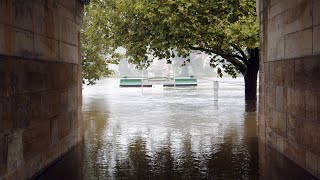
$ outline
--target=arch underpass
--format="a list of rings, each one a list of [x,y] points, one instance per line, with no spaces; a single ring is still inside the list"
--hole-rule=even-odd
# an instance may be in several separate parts
[[[78,0],[36,0],[32,1],[14,0],[0,0],[0,179],[23,179],[32,177],[47,167],[77,144],[82,139],[82,119],[81,115],[82,93],[82,88],[80,44],[80,30],[83,11],[83,4]],[[315,176],[320,177],[320,65],[320,0],[257,0],[260,28],[261,46],[259,112],[259,135],[261,142],[273,147],[307,170]],[[261,164],[269,157],[261,155],[260,159]],[[265,148],[261,144],[260,152]]]

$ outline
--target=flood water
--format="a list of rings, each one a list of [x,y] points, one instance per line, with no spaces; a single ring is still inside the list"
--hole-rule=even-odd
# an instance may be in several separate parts
[[[258,142],[256,112],[246,112],[244,97],[244,82],[240,79],[220,79],[219,97],[218,101],[214,101],[213,80],[201,79],[197,88],[163,88],[159,86],[152,88],[119,88],[119,79],[103,79],[96,86],[84,87],[83,98],[84,142],[76,148],[75,152],[81,152],[79,156],[80,161],[73,161],[70,166],[81,169],[80,176],[76,173],[78,177],[89,180],[94,179],[314,179],[309,174],[275,151]],[[74,162],[78,162],[79,167],[74,166]],[[65,161],[63,166],[68,166]]]

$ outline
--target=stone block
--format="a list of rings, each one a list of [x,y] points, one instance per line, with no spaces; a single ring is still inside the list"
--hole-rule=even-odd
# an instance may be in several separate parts
[[[23,137],[23,155],[25,160],[29,160],[41,152],[48,148],[49,145],[51,140],[50,139],[50,121],[48,120],[43,122],[42,122],[32,126],[24,130],[22,137]]]
[[[38,59],[40,59],[52,61],[58,60],[58,41],[41,36],[36,35],[35,38],[35,42],[34,57]]]
[[[77,82],[81,82],[79,81],[80,79],[78,77],[78,66],[80,65],[73,65],[72,68],[72,84],[74,84],[74,85],[79,83]]]
[[[319,25],[320,23],[320,1],[318,0],[313,0],[313,25],[316,26],[314,25]]]
[[[49,68],[50,80],[52,84],[52,88],[55,89],[66,89],[72,82],[72,64],[59,62],[57,63],[51,63],[49,64]]]
[[[290,159],[299,165],[303,167],[305,167],[305,150],[298,145],[289,141],[285,141],[284,144],[284,154]]]
[[[316,26],[314,26],[313,29],[313,55],[320,55],[320,25]],[[320,13],[320,10],[318,10],[319,11]],[[319,62],[319,59],[318,60]]]
[[[285,58],[288,59],[294,58],[307,56],[312,55],[312,28],[308,29],[290,34],[285,36]]]
[[[281,153],[285,152],[284,151],[284,141],[285,141],[283,137],[281,136],[277,136],[277,148],[276,149]]]
[[[286,105],[285,107],[286,97],[286,91],[284,87],[282,86],[276,86],[276,110],[280,112],[284,112],[286,111],[285,109]]]
[[[15,46],[16,40],[15,41],[16,36],[16,32],[13,27],[5,25],[1,25],[0,23],[0,54],[5,55],[14,55],[15,51],[15,50],[16,44]]]
[[[11,113],[11,100],[8,98],[0,98],[0,133],[6,132],[12,130],[14,126],[14,124],[11,118],[12,114]]]
[[[64,6],[60,4],[57,4],[57,6],[58,12],[60,17],[66,18],[72,21],[75,21],[75,16],[76,16],[74,12],[71,11]]]
[[[305,99],[305,91],[296,89],[288,88],[287,89],[287,95],[286,108],[287,112],[288,112],[293,115],[301,117],[305,117],[306,112]]]
[[[68,111],[70,111],[77,110],[78,104],[78,87],[76,86],[72,86],[68,88]]]
[[[308,150],[314,153],[318,156],[320,156],[320,123],[315,121],[309,120],[305,120],[303,123],[303,129],[304,127],[303,134],[303,143]]]
[[[23,57],[27,58],[31,58],[33,57],[34,45],[34,34],[27,31],[23,31],[19,30],[16,29],[15,34],[15,56]]]
[[[286,137],[286,119],[286,114],[284,113],[273,110],[271,110],[270,112],[271,114],[271,118],[270,116],[268,124],[272,131],[283,137]]]
[[[294,73],[293,69],[295,68],[295,64],[293,60],[287,60],[289,61],[284,61],[282,64],[283,71],[282,71],[284,79],[284,84],[288,87],[294,87]],[[285,69],[289,69],[287,71],[283,70]]]
[[[272,61],[282,59],[284,59],[284,55],[285,49],[284,50],[285,45],[284,32],[284,14],[279,14],[281,15],[278,15],[268,21],[268,26],[267,33],[268,31],[267,50],[267,61]]]
[[[75,4],[75,12],[76,16],[82,17],[83,15],[84,7],[83,3],[79,2],[81,1],[76,1]]]
[[[0,23],[9,24],[9,22],[13,22],[12,21],[13,16],[12,18],[13,12],[12,14],[13,9],[12,5],[12,1],[0,1]]]
[[[78,64],[79,60],[78,53],[78,47],[67,43],[61,42],[59,42],[59,46],[60,54],[61,61],[71,63]]]
[[[316,176],[317,174],[317,163],[318,157],[314,154],[312,152],[306,151],[306,169],[312,174]]]
[[[271,108],[275,108],[276,94],[276,89],[274,84],[272,83],[268,83],[268,85],[267,83],[265,87],[266,89],[266,106]]]
[[[56,116],[58,117],[54,117],[50,119],[50,134],[51,138],[50,147],[54,147],[57,144],[59,140],[58,131],[58,118],[60,117]]]
[[[311,91],[306,91],[305,97],[306,107],[306,118],[312,120],[316,121],[317,117],[317,103],[320,103],[320,102],[317,102],[317,94],[315,92]]]
[[[22,151],[23,153],[22,136],[22,131],[17,131],[10,137],[10,141],[8,143],[8,151],[7,166],[8,172],[14,171],[22,166],[24,162],[23,160],[23,156]]]
[[[8,146],[7,137],[5,136],[0,136],[0,177],[2,177],[7,171],[7,160],[8,150]]]
[[[47,62],[39,61],[28,61],[30,62],[26,63],[25,70],[23,85],[23,89],[24,93],[32,92],[36,92],[43,91],[50,89],[51,85],[49,70],[49,66]]]
[[[76,46],[78,45],[77,28],[77,26],[75,22],[69,19],[62,17],[60,17],[59,26],[59,40],[73,45]]]
[[[60,94],[60,92],[56,91],[47,91],[47,92],[42,94],[41,101],[41,106],[39,107],[42,107],[44,114],[44,118],[47,119],[51,118],[55,116],[59,115],[61,107]]]
[[[288,34],[312,27],[312,1],[310,0],[300,3],[297,7],[292,8],[285,12],[285,34]]]
[[[55,9],[54,5],[48,5],[49,3],[44,4],[42,3],[37,3],[39,4],[33,3],[34,8],[33,25],[34,32],[40,35],[58,40],[59,27],[58,20],[58,14]]]
[[[12,3],[12,14],[14,25],[19,28],[31,31],[33,30],[33,2],[31,1],[23,1],[13,0]]]
[[[4,25],[0,25],[0,36],[2,36],[0,39],[0,54],[9,55],[13,55],[17,57],[22,57],[31,58],[33,57],[34,49],[34,33],[27,31],[11,27],[11,26]]]
[[[59,115],[58,120],[57,118],[58,124],[58,136],[59,140],[60,140],[69,135],[71,131],[71,113],[67,112],[67,113]]]
[[[60,92],[60,112],[65,113],[67,112],[68,108],[68,100],[69,102],[68,97],[68,90],[64,90]]]
[[[71,0],[67,1],[63,0],[58,0],[58,3],[65,7],[67,9],[71,12],[75,12],[75,0]]]
[[[303,120],[300,118],[299,118],[292,116],[288,116],[287,119],[287,139],[291,142],[297,144],[302,144],[303,140],[303,135],[302,137],[303,131]]]
[[[320,89],[320,82],[318,77],[320,77],[320,64],[318,61],[320,57],[320,56],[315,56],[313,57],[308,57],[302,58],[298,60],[295,60],[294,80],[295,87],[301,89],[306,89],[315,91],[319,91]]]
[[[43,112],[41,100],[41,94],[39,93],[32,93],[30,94],[19,95],[14,97],[13,96],[13,100],[11,108],[11,114],[12,119],[11,119],[15,124],[16,128],[19,128],[26,127],[33,124],[43,121]]]

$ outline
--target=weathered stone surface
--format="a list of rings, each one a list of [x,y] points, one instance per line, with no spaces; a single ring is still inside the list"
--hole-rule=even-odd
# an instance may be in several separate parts
[[[284,49],[285,45],[284,32],[284,14],[281,14],[274,17],[274,18],[270,20],[268,26],[268,30],[266,31],[270,31],[274,33],[272,33],[268,34],[267,47],[267,61],[272,61],[282,59],[284,58]]]
[[[320,65],[319,60],[320,56],[312,56],[314,57],[309,57],[301,58],[297,60],[295,60],[294,81],[295,87],[301,89],[306,89],[315,91],[319,91],[320,89],[319,76],[320,78]]]
[[[72,113],[68,112],[67,113],[59,115],[58,120],[57,118],[58,124],[58,136],[59,140],[60,140],[70,134],[71,128],[71,114]]]
[[[0,179],[28,179],[36,173],[46,167],[56,159],[66,152],[82,138],[80,131],[81,125],[81,105],[77,104],[81,98],[81,62],[79,58],[79,34],[83,5],[77,0],[68,1],[40,0],[26,1],[13,0],[9,1],[0,1]]]
[[[53,2],[45,1],[48,3],[34,3],[33,8],[34,8],[33,25],[34,32],[40,35],[42,35],[46,37],[52,38],[56,40],[58,39],[59,28],[58,23],[58,14],[56,10],[55,3]]]
[[[319,55],[320,53],[320,25],[313,27],[313,55]],[[319,62],[319,59],[318,60]]]
[[[297,145],[289,141],[285,141],[284,146],[284,154],[287,156],[292,160],[299,165],[303,167],[305,167],[305,150]]]
[[[79,45],[78,44],[77,33],[77,27],[76,23],[66,18],[62,17],[60,17],[59,26],[59,40],[63,41],[63,42],[71,44],[75,46]],[[65,47],[60,47],[63,48]],[[73,53],[72,51],[71,53]]]
[[[78,87],[76,86],[71,86],[73,87],[69,87],[68,90],[68,111],[72,111],[77,110],[78,106]]]
[[[42,122],[28,128],[24,130],[23,135],[23,155],[25,160],[29,160],[36,155],[40,153],[46,149],[50,143],[50,121],[48,120],[43,122]]]
[[[287,135],[288,141],[289,141],[295,144],[302,144],[303,140],[303,135],[302,137],[303,131],[303,120],[300,118],[292,116],[289,115],[287,118]]]
[[[319,12],[320,6],[320,1],[318,0],[313,0],[313,25],[316,26],[314,25],[319,25],[320,23],[320,10]]]
[[[303,144],[307,147],[305,148],[319,156],[320,154],[320,148],[319,150],[320,144],[320,123],[315,121],[309,120],[305,120],[303,123],[303,129],[304,127],[303,134]]]
[[[286,97],[286,93],[285,95],[286,91],[285,88],[281,86],[276,86],[276,110],[280,112],[282,112],[286,111],[285,109],[286,105],[285,107]]]
[[[320,78],[320,65],[319,61],[320,47],[320,30],[319,26],[320,22],[320,1],[316,0],[276,0],[268,1],[258,0],[260,20],[261,61],[260,62],[263,69],[260,75],[264,76],[259,81],[263,83],[261,92],[264,95],[258,96],[264,100],[259,100],[259,109],[264,108],[264,111],[259,111],[259,117],[265,119],[265,129],[259,129],[259,135],[261,142],[265,138],[267,143],[310,172],[315,176],[319,176],[320,134]],[[280,120],[285,118],[285,122]]]
[[[296,89],[288,88],[287,89],[287,97],[286,108],[289,113],[293,115],[301,117],[305,117],[305,97],[305,91]]]
[[[306,105],[306,118],[312,120],[316,121],[317,117],[317,103],[318,105],[317,98],[317,93],[316,93],[312,91],[306,91],[306,97],[305,95],[306,101],[305,99]]]
[[[285,12],[285,34],[288,34],[312,27],[312,1],[310,0],[300,3],[297,7],[292,8]]]
[[[271,108],[275,108],[276,94],[276,89],[274,84],[273,83],[269,83],[265,85],[266,91],[266,106]]]
[[[293,33],[285,36],[285,58],[287,59],[301,57],[305,56],[312,55],[312,29],[313,28],[309,29]]]
[[[70,1],[60,0],[57,2],[66,8],[71,12],[75,12],[75,4],[76,4],[74,0]]]
[[[271,110],[271,118],[269,120],[269,126],[272,130],[274,132],[281,136],[286,137],[286,114],[284,113],[273,110]]]
[[[285,141],[283,137],[281,136],[277,136],[277,150],[281,153],[285,152],[284,151],[284,143]]]
[[[43,59],[51,61],[55,61],[58,60],[58,55],[59,57],[58,50],[58,41],[48,38],[41,36],[36,35],[35,38],[35,42],[34,57],[38,59]]]
[[[309,172],[313,174],[317,174],[317,165],[318,157],[314,154],[312,152],[306,151],[306,168]]]
[[[7,137],[5,136],[0,136],[0,177],[4,175],[7,171],[7,160],[8,148]]]
[[[60,51],[60,55],[61,61],[71,63],[77,64],[79,60],[78,57],[78,48],[75,46],[67,43],[59,42]]]
[[[4,132],[6,132],[12,130],[14,126],[14,123],[11,118],[11,100],[7,98],[0,98],[0,134]]]
[[[10,140],[8,143],[8,151],[7,166],[8,172],[13,171],[17,169],[22,166],[23,162],[23,156],[22,151],[23,153],[22,135],[22,131],[18,131],[11,135]]]

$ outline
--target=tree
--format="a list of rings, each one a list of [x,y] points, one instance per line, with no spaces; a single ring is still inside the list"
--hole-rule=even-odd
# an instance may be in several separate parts
[[[91,2],[88,6],[85,6],[84,16],[82,25],[81,36],[81,43],[82,65],[82,69],[83,83],[89,85],[93,85],[99,79],[110,75],[114,72],[108,68],[108,64],[112,63],[117,65],[120,55],[116,53],[108,38],[109,30],[106,25],[108,21],[106,21],[108,15],[110,11],[108,4],[101,1]]]
[[[212,55],[211,66],[216,68],[222,78],[223,71],[231,76],[236,77],[238,72],[244,76],[245,84],[245,100],[256,100],[257,75],[259,67],[259,36],[257,19],[255,9],[255,1],[249,0],[107,0],[101,1],[97,0],[91,4],[98,4],[98,8],[97,13],[93,15],[97,20],[98,27],[105,32],[104,41],[108,42],[108,47],[101,47],[102,49],[110,47],[116,48],[120,46],[126,48],[126,56],[129,62],[133,63],[145,68],[149,66],[152,61],[149,57],[151,56],[166,60],[170,63],[170,59],[177,56],[185,58],[187,62],[191,52],[196,51],[200,51]]]

